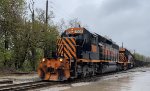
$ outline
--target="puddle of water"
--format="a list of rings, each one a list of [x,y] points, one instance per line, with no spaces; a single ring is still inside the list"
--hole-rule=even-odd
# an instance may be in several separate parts
[[[69,89],[71,87],[52,87],[54,88],[49,88],[44,90],[43,88],[42,91],[57,91]]]
[[[82,83],[80,87],[80,83],[78,87],[73,87],[69,89],[65,90],[66,91],[150,91],[150,72],[148,71],[143,71],[145,72],[139,71],[141,72],[136,72],[132,74],[118,78],[117,77],[112,79],[105,80],[96,82],[91,84],[86,85],[82,85]]]
[[[75,83],[70,85],[74,87],[80,86],[89,85],[91,83],[89,82],[82,82],[80,83]]]

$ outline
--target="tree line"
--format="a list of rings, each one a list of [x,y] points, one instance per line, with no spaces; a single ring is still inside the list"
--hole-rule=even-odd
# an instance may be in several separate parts
[[[28,6],[25,0],[0,0],[0,67],[8,67],[18,69],[25,70],[30,67],[30,70],[36,70],[37,64],[39,59],[45,56],[53,50],[55,49],[55,46],[51,46],[49,45],[55,44],[58,34],[59,35],[58,27],[56,24],[55,25],[51,19],[53,16],[51,11],[48,16],[47,14],[46,16],[46,11],[41,9],[34,9],[34,1],[32,0]],[[32,16],[27,16],[27,15],[30,11],[31,15]]]
[[[34,5],[35,4],[34,0],[30,0],[30,3],[27,4],[26,0],[0,0],[0,67],[13,68],[17,70],[30,71],[35,71],[40,59],[47,56],[53,52],[56,48],[56,42],[57,38],[61,32],[65,30],[66,28],[75,26],[78,21],[77,19],[73,19],[68,22],[68,24],[62,19],[59,23],[55,24],[53,21],[54,15],[52,10],[48,10],[48,0],[44,10],[40,8],[35,8]]]
[[[73,19],[66,23],[63,19],[59,22],[61,23],[55,24],[53,21],[54,16],[53,11],[49,11],[46,3],[46,8],[45,10],[41,9],[38,9],[34,7],[34,0],[30,0],[30,4],[27,4],[26,0],[0,0],[0,67],[13,68],[17,70],[32,71],[36,70],[36,68],[38,64],[40,59],[47,55],[51,54],[52,51],[56,49],[56,46],[55,46],[57,38],[61,32],[68,28],[69,27],[77,26],[77,23],[81,23],[77,19]],[[136,55],[137,59],[139,57],[140,60],[144,60],[138,55]]]
[[[144,55],[137,53],[133,53],[135,60],[137,60],[145,62],[150,62],[150,57],[148,57]]]

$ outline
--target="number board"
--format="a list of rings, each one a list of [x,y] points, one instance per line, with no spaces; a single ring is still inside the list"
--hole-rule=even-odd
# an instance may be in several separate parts
[[[68,30],[67,29],[66,34],[82,34],[83,32],[83,30],[79,29],[70,29],[72,30]]]
[[[83,33],[83,30],[75,30],[74,33]]]

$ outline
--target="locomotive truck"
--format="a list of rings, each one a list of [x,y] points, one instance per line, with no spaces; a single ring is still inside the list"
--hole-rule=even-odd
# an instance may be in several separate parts
[[[70,28],[66,30],[62,33],[60,38],[58,39],[56,44],[57,48],[55,53],[54,51],[51,58],[44,58],[40,61],[38,69],[38,73],[39,77],[43,80],[60,81],[68,80],[69,79],[80,78],[84,77],[91,76],[98,74],[115,71],[124,70],[131,68],[134,66],[134,59],[132,53],[125,48],[121,47],[121,48],[114,42],[110,39],[102,36],[96,33],[93,33],[84,28],[81,27],[77,28]]]

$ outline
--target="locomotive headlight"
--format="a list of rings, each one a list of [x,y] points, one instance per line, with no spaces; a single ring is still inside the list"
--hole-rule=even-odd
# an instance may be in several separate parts
[[[45,58],[43,58],[42,60],[44,63],[45,59]]]
[[[60,58],[59,61],[62,62],[63,60],[63,58]]]

